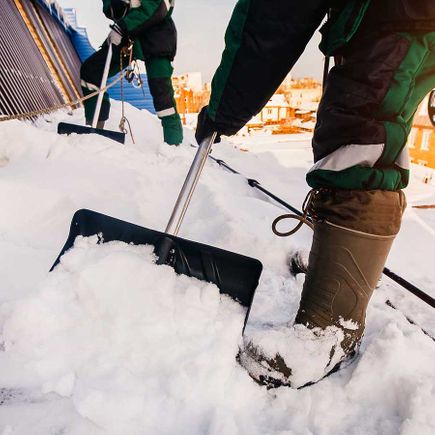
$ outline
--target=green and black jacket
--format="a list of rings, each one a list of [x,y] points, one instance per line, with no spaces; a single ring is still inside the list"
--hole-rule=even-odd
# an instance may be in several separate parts
[[[137,34],[160,22],[172,14],[174,0],[140,0],[140,6],[132,6],[124,18],[117,21],[118,25],[129,33],[132,34]],[[103,13],[109,18],[111,18],[110,13],[111,0],[103,0]]]
[[[226,34],[226,46],[221,63],[213,78],[211,99],[208,108],[208,114],[220,134],[233,135],[262,109],[299,58],[315,31],[320,25],[330,8],[335,11],[333,18],[322,27],[323,40],[320,47],[324,53],[330,55],[341,54],[345,60],[344,64],[333,68],[328,78],[319,112],[313,143],[315,165],[307,177],[310,186],[355,189],[376,189],[395,190],[405,187],[408,181],[407,153],[405,147],[413,116],[421,100],[435,85],[435,0],[312,0],[303,2],[297,0],[238,0]]]
[[[143,60],[147,57],[151,56],[168,58],[172,61],[176,55],[177,43],[177,33],[174,22],[171,17],[173,10],[175,0],[138,0],[130,2],[133,3],[127,14],[116,22],[130,37],[137,41],[135,45],[135,58]],[[103,0],[103,13],[110,19],[112,19],[110,11],[111,0]]]
[[[212,84],[212,95],[208,110],[209,117],[220,127],[222,133],[229,135],[234,134],[262,109],[299,58],[316,30],[321,24],[330,8],[336,9],[337,13],[334,20],[323,27],[322,51],[329,55],[335,54],[353,38],[371,5],[373,26],[406,30],[413,29],[435,30],[435,0],[311,0],[307,1],[291,0],[239,0],[234,11],[225,36],[226,45],[221,62],[214,76]]]

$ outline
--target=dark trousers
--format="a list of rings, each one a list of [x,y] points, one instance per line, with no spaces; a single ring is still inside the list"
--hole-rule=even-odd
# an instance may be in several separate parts
[[[170,57],[162,57],[148,54],[145,58],[145,63],[147,71],[147,76],[150,90],[157,113],[160,117],[176,114],[173,88],[171,78],[173,71]],[[101,48],[84,62],[81,68],[81,84],[84,95],[89,95],[100,88],[101,80],[103,73],[108,51],[108,47],[105,42]],[[121,56],[121,48],[114,46],[109,78],[120,72]],[[105,92],[99,118],[100,121],[105,121],[109,118],[110,110],[110,100],[108,94]],[[89,123],[93,119],[96,105],[97,96],[85,102],[85,113],[86,119]],[[128,67],[128,57],[123,57],[122,62],[124,67]]]

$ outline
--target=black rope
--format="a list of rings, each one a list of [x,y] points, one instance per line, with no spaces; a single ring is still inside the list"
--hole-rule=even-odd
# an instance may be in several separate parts
[[[407,316],[400,310],[389,300],[385,301],[386,305],[400,313],[404,316],[404,317],[410,324],[415,326],[419,328],[423,333],[434,341],[435,341],[435,337],[430,333],[428,331],[421,327],[417,324],[410,318]]]
[[[435,299],[417,287],[400,276],[393,272],[388,268],[384,268],[383,272],[385,275],[404,288],[435,309]]]
[[[250,186],[260,191],[272,199],[277,203],[298,215],[303,217],[303,213],[272,193],[266,189],[256,180],[245,177],[244,175],[230,167],[226,162],[220,159],[217,159],[210,155],[209,158],[232,173],[241,176],[246,179]],[[406,290],[420,299],[433,308],[435,308],[435,299],[402,277],[387,268],[384,268],[383,272],[386,276]]]
[[[263,187],[261,185],[257,180],[248,178],[243,175],[229,166],[226,162],[220,159],[217,159],[210,155],[209,158],[232,173],[239,175],[246,179],[249,185],[254,188],[259,190],[279,204],[296,214],[303,217],[303,213],[286,202],[269,191]]]

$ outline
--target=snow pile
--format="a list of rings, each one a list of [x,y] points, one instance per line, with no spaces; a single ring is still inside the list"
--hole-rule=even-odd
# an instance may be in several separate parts
[[[63,246],[74,211],[84,207],[156,230],[163,230],[195,152],[192,132],[187,131],[184,145],[177,148],[164,145],[158,119],[129,107],[126,114],[134,129],[136,144],[128,140],[125,147],[98,136],[59,137],[55,132],[57,121],[83,123],[82,114],[76,113],[72,119],[63,112],[40,121],[37,126],[16,122],[0,124],[0,199],[2,206],[0,221],[0,434],[52,434],[304,434],[431,434],[435,432],[435,401],[434,342],[398,312],[384,304],[387,298],[410,309],[406,313],[424,326],[433,323],[433,313],[386,280],[375,293],[368,312],[368,325],[359,358],[350,366],[313,386],[299,391],[286,388],[268,391],[256,384],[236,362],[245,312],[236,303],[220,294],[215,286],[176,274],[171,268],[155,265],[151,246],[129,246],[118,242],[97,246],[95,238],[80,239],[52,274],[46,274]],[[248,326],[272,354],[274,347],[296,359],[301,357],[284,325],[292,324],[299,302],[303,276],[293,280],[288,271],[288,254],[297,247],[310,248],[311,234],[306,228],[290,239],[275,238],[270,229],[271,222],[282,210],[248,186],[242,178],[224,171],[216,164],[208,163],[180,232],[183,237],[258,258],[265,265]],[[214,153],[297,206],[306,195],[304,175],[312,160],[307,137],[257,137],[242,146],[250,152],[240,152],[235,144],[216,145]],[[431,239],[432,223],[419,215],[424,224],[407,214],[398,250],[394,248],[390,261],[406,276],[412,273],[425,289],[435,291],[432,275],[433,258],[423,242],[417,248],[424,254],[410,271],[402,252],[408,252],[417,233],[422,241]],[[412,189],[428,202],[435,198],[435,186],[414,184]],[[114,103],[110,128],[115,129],[120,107]],[[313,370],[318,361],[304,359],[304,370]]]
[[[119,242],[97,245],[97,238],[78,240],[74,249],[64,256],[61,264],[46,280],[39,291],[32,297],[3,308],[3,314],[6,318],[3,328],[3,352],[0,359],[0,385],[26,386],[31,383],[45,394],[52,393],[71,399],[78,413],[105,430],[120,433],[152,433],[158,425],[162,431],[173,431],[179,420],[188,418],[184,413],[184,401],[194,390],[198,397],[208,396],[222,380],[230,376],[244,318],[244,313],[240,306],[228,298],[220,295],[217,287],[194,279],[176,275],[171,267],[153,265],[152,247],[129,246]],[[173,414],[163,421],[159,406],[169,407]],[[199,399],[197,412],[204,412]]]

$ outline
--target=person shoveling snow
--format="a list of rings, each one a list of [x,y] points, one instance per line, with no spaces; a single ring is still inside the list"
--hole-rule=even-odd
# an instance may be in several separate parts
[[[409,160],[406,147],[407,137],[418,105],[435,85],[435,31],[435,3],[423,0],[333,1],[290,2],[286,1],[270,2],[240,0],[236,6],[226,34],[226,48],[213,80],[210,103],[200,113],[196,135],[199,142],[215,131],[219,135],[233,135],[261,110],[294,65],[329,10],[330,18],[324,27],[321,47],[326,56],[335,56],[342,59],[329,73],[320,105],[313,143],[315,164],[307,174],[307,182],[313,190],[307,198],[302,221],[313,227],[314,237],[301,300],[293,331],[279,335],[279,340],[273,341],[277,331],[251,334],[246,330],[239,360],[256,381],[275,387],[282,385],[298,387],[315,382],[337,369],[355,355],[360,345],[365,326],[366,310],[374,289],[380,277],[393,242],[399,231],[406,202],[402,191],[409,182]],[[311,365],[313,357],[321,364],[307,378],[298,376],[302,365]],[[313,330],[313,334],[300,336],[297,330],[302,324]],[[311,344],[293,347],[293,335]],[[320,352],[311,352],[316,342]]]

